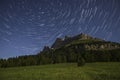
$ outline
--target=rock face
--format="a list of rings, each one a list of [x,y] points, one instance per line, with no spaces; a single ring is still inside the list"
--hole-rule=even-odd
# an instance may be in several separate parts
[[[49,51],[51,49],[47,46],[46,45],[43,49],[43,52]]]
[[[79,40],[81,40],[92,39],[92,37],[91,37],[86,34],[81,33],[81,34],[77,36],[75,36],[79,38]]]
[[[53,45],[52,44],[52,48],[56,48],[54,49],[59,48],[63,45],[63,40],[61,38],[57,38]]]
[[[66,37],[62,40],[61,38],[57,38],[55,42],[54,43],[51,48],[52,48],[56,49],[61,47],[65,45],[70,43],[75,40],[82,40],[93,39],[93,38],[85,34],[81,33],[82,34],[72,37],[64,36]]]
[[[111,49],[120,48],[120,44],[109,42],[96,38],[94,38],[86,34],[80,33],[82,34],[77,35],[73,37],[64,36],[66,37],[64,39],[58,38],[57,38],[55,42],[52,46],[51,48],[56,49],[57,49],[64,46],[69,45],[67,46],[74,45],[82,45],[80,44],[84,45],[85,49],[92,50],[96,50],[107,49]]]
[[[104,43],[102,44],[92,44],[90,45],[86,44],[84,45],[85,49],[90,50],[102,50],[103,49],[108,50],[120,48],[120,45],[109,43]]]

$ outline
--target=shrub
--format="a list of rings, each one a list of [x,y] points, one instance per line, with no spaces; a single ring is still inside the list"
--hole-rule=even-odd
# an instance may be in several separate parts
[[[84,66],[85,65],[85,61],[84,58],[83,58],[80,56],[78,56],[77,66],[79,67],[80,66]]]

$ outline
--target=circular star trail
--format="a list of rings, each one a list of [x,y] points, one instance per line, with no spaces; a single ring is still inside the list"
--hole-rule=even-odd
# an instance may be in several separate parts
[[[100,38],[105,40],[117,42],[120,42],[120,35],[119,37],[120,31],[120,1],[118,0],[0,0],[0,58],[5,58],[22,55],[35,54],[39,52],[43,49],[44,46],[51,46],[57,37],[59,37],[63,38],[65,35],[72,36],[82,33],[88,34],[92,36]]]

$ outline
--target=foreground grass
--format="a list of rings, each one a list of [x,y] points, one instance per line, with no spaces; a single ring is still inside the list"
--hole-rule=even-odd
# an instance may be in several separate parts
[[[116,62],[110,62],[106,63],[100,62],[102,63],[98,62],[100,63],[87,63],[85,66],[81,67],[77,67],[76,63],[72,63],[66,64],[67,63],[61,64],[53,64],[49,65],[33,66],[23,67],[7,68],[0,68],[0,80],[120,80],[120,63]]]

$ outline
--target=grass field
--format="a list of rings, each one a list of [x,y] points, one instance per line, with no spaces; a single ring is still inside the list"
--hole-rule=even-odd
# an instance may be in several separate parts
[[[19,67],[9,68],[0,68],[0,80],[120,80],[120,63],[116,62],[111,62],[105,63],[103,62],[99,63],[101,62],[97,63],[88,63],[83,67],[77,67],[77,64],[76,63],[72,63],[56,64],[45,65],[37,66]]]

